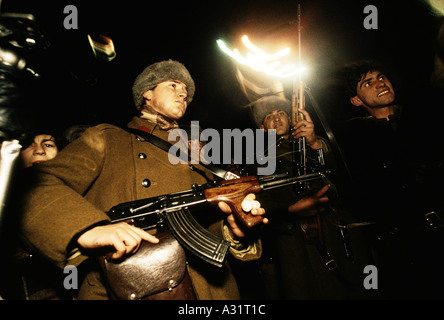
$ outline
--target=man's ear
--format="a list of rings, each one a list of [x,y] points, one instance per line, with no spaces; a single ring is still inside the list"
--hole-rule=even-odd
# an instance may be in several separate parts
[[[145,99],[150,100],[151,100],[152,96],[152,90],[147,90],[149,91],[145,91],[142,95]]]
[[[259,129],[263,130],[263,131],[267,132],[267,131],[262,123],[259,127]]]
[[[359,98],[358,96],[355,96],[350,98],[350,102],[355,106],[362,106],[363,104],[363,103]]]

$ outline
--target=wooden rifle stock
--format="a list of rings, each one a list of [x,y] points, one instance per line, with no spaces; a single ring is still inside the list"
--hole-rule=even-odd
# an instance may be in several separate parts
[[[243,212],[241,204],[246,195],[250,193],[257,193],[261,191],[261,187],[256,176],[247,176],[242,178],[231,180],[223,180],[221,186],[216,188],[212,188],[204,190],[204,193],[208,203],[215,205],[222,201],[228,204],[239,220],[246,226],[250,228],[262,222],[263,218],[262,216],[256,216]]]
[[[262,222],[264,216],[257,216],[244,212],[241,205],[243,200],[248,193],[255,193],[281,187],[300,183],[304,184],[309,181],[325,178],[323,177],[331,171],[327,170],[325,171],[306,174],[298,176],[289,176],[286,174],[279,174],[267,176],[248,176],[236,179],[222,181],[220,186],[213,188],[204,189],[204,194],[206,198],[207,202],[214,205],[222,201],[228,204],[239,221],[249,228],[253,227]]]

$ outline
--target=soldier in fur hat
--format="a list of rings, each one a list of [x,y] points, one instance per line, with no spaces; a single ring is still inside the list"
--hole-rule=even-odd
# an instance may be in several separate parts
[[[192,184],[204,184],[211,175],[203,166],[198,170],[191,170],[188,164],[171,164],[168,159],[168,153],[156,147],[139,136],[110,124],[103,124],[87,129],[81,136],[62,150],[54,160],[34,166],[40,181],[28,194],[25,200],[21,231],[24,242],[62,269],[69,265],[74,266],[83,271],[77,299],[108,299],[111,293],[106,290],[97,260],[98,255],[106,253],[108,259],[114,261],[128,258],[138,251],[143,242],[158,244],[160,240],[154,235],[124,222],[112,224],[105,212],[120,203],[167,194],[189,189]],[[178,126],[176,121],[183,116],[194,95],[196,85],[184,65],[176,61],[169,60],[155,63],[147,67],[136,79],[133,86],[134,103],[139,114],[129,123],[127,127],[142,130],[167,141],[169,130]],[[227,265],[220,268],[198,261],[191,261],[187,267],[197,299],[239,299],[236,282]],[[261,251],[260,242],[248,238],[231,213],[231,209],[224,203],[219,203],[219,207],[227,216],[222,220],[219,214],[206,213],[208,230],[232,243],[230,251],[237,259],[248,260],[259,258]],[[252,194],[246,198],[254,208],[249,212],[253,215],[263,216],[265,212]],[[161,257],[176,262],[176,257]],[[169,296],[171,290],[167,290],[162,297]],[[151,276],[157,274],[153,272],[142,276]]]
[[[337,265],[348,267],[344,258],[345,254],[336,229],[328,222],[331,220],[329,208],[334,199],[334,193],[331,193],[332,186],[322,181],[311,183],[308,190],[291,187],[273,190],[258,195],[258,199],[267,211],[271,223],[263,228],[262,240],[263,254],[259,262],[253,262],[258,268],[254,274],[252,266],[248,270],[242,265],[236,265],[235,272],[238,278],[258,285],[250,291],[251,286],[240,284],[242,294],[256,298],[283,299],[334,299],[363,298],[364,295],[341,282],[337,274]],[[317,161],[316,153],[321,149],[327,155],[331,151],[326,140],[316,134],[312,119],[306,110],[298,110],[306,117],[292,129],[290,120],[291,102],[283,97],[273,95],[261,98],[250,105],[251,120],[262,130],[275,130],[277,135],[276,154],[277,160],[276,173],[292,173],[294,169],[292,159],[293,149],[291,135],[295,139],[306,137],[308,163]],[[362,275],[362,269],[357,269]]]

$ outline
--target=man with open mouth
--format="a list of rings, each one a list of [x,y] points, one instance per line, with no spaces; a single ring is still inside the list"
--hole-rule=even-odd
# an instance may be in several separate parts
[[[377,118],[385,118],[389,119],[389,115],[393,115],[395,110],[394,102],[396,97],[392,84],[388,78],[381,71],[375,70],[362,75],[361,80],[357,83],[356,95],[350,98],[351,102],[354,106],[362,106],[367,110],[369,114]]]
[[[440,126],[432,125],[437,118],[435,109],[428,109],[426,87],[404,95],[401,89],[396,93],[392,83],[381,65],[370,61],[362,61],[348,65],[342,70],[343,80],[352,106],[366,109],[366,115],[345,121],[338,130],[339,144],[344,152],[345,158],[351,177],[345,201],[363,225],[372,226],[367,229],[369,243],[373,245],[379,277],[379,290],[383,293],[385,298],[436,298],[442,295],[439,285],[444,283],[440,270],[442,263],[437,260],[435,252],[441,251],[442,236],[437,231],[442,226],[440,214],[443,210],[443,204],[441,199],[442,159],[437,153],[427,151],[441,149]],[[415,74],[409,71],[410,80]],[[435,238],[431,241],[431,229]],[[420,96],[414,96],[420,92]]]

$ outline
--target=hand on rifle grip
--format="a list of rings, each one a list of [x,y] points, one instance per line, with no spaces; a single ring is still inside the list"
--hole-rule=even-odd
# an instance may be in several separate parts
[[[246,236],[241,229],[242,226],[250,228],[260,223],[268,224],[268,219],[263,217],[265,213],[265,209],[261,207],[260,202],[255,199],[255,193],[251,193],[242,199],[231,199],[227,201],[222,201],[218,203],[219,208],[226,213],[232,213],[227,217],[227,221],[232,229],[233,232],[236,236],[241,237]],[[242,225],[240,227],[236,221],[241,221]],[[238,219],[235,219],[234,216],[235,215]]]

